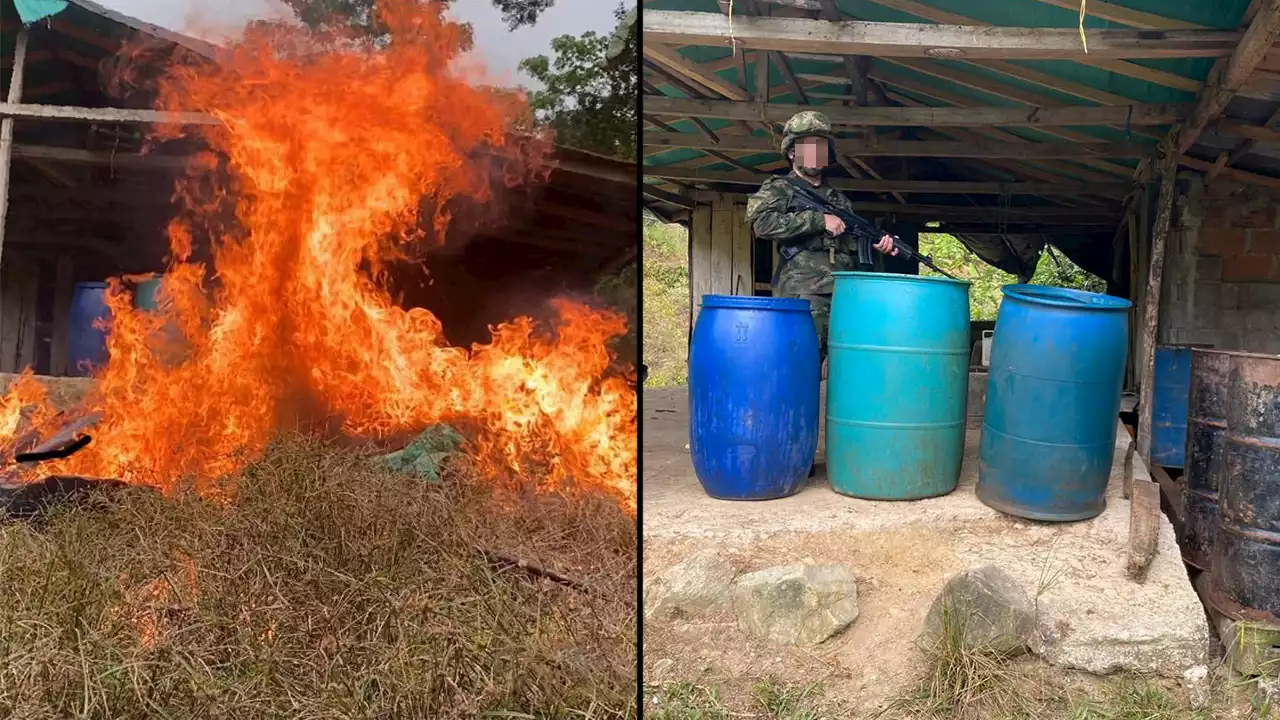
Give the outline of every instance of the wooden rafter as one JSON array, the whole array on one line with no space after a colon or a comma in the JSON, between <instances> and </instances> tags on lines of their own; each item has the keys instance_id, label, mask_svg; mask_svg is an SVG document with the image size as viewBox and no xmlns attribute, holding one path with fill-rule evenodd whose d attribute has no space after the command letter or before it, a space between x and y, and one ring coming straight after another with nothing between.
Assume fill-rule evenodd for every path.
<instances>
[{"instance_id":1,"label":"wooden rafter","mask_svg":"<svg viewBox=\"0 0 1280 720\"><path fill-rule=\"evenodd\" d=\"M1033 106L1049 106L1060 103L1053 97L996 81L990 78L958 70L935 62L913 59L893 59L884 61L923 74L943 80L949 83L962 86L998 97ZM1156 140L1162 139L1163 134L1150 133L1148 136ZM1115 96L1120 105L1127 105L1129 101ZM1139 134L1145 134L1140 128L1135 131ZM1128 129L1122 126L1116 129L1124 130Z\"/></svg>"},{"instance_id":2,"label":"wooden rafter","mask_svg":"<svg viewBox=\"0 0 1280 720\"><path fill-rule=\"evenodd\" d=\"M917 180L853 179L835 178L827 181L835 188L848 191L896 193L1017 195L1049 195L1072 196L1096 195L1122 197L1129 192L1129 183L1114 183L1106 186L1094 183L1060 184L1035 182L1015 183ZM646 168L646 176L693 183L699 182L758 185L770 175L766 173L730 172L693 172L674 170L664 167Z\"/></svg>"},{"instance_id":3,"label":"wooden rafter","mask_svg":"<svg viewBox=\"0 0 1280 720\"><path fill-rule=\"evenodd\" d=\"M1179 136L1179 152L1185 152L1194 144L1206 126L1217 117L1244 84L1280 34L1280 0L1266 0L1251 21L1240 42L1227 61L1216 64L1204 89L1197 98L1195 109Z\"/></svg>"},{"instance_id":4,"label":"wooden rafter","mask_svg":"<svg viewBox=\"0 0 1280 720\"><path fill-rule=\"evenodd\" d=\"M1129 62L1087 57L1078 57L1073 60L1080 64L1153 83L1190 92L1197 92L1202 85L1199 81L1172 73ZM990 24L970 17L937 9L916 0L871 0L877 4L893 8L931 22L959 25L990 26ZM1064 90L1071 84L1065 81L1059 81L1062 86L1054 88Z\"/></svg>"},{"instance_id":5,"label":"wooden rafter","mask_svg":"<svg viewBox=\"0 0 1280 720\"><path fill-rule=\"evenodd\" d=\"M653 43L645 42L643 49L643 56L666 69L713 91L723 97L733 100L744 101L748 99L745 90L722 78L713 72L704 70L696 64L684 58L673 48L666 47Z\"/></svg>"},{"instance_id":6,"label":"wooden rafter","mask_svg":"<svg viewBox=\"0 0 1280 720\"><path fill-rule=\"evenodd\" d=\"M957 108L845 107L828 105L820 106L834 125L852 125L958 127L1006 126L1013 127L1043 127L1061 125L1102 125L1123 124L1127 121L1134 125L1168 125L1186 116L1186 106L1167 104L1136 104L1123 107L1060 106L1056 107L963 107ZM645 97L645 112L661 116L692 116L739 120L759 120L783 122L796 112L811 107L791 104L751 104L727 101L655 97Z\"/></svg>"},{"instance_id":7,"label":"wooden rafter","mask_svg":"<svg viewBox=\"0 0 1280 720\"><path fill-rule=\"evenodd\" d=\"M1084 6L1087 14L1096 17L1140 29L1167 30L1187 30L1200 29L1204 26L1126 7L1101 0L1089 0ZM1039 0L1040 2L1076 12L1081 8L1080 0Z\"/></svg>"},{"instance_id":8,"label":"wooden rafter","mask_svg":"<svg viewBox=\"0 0 1280 720\"><path fill-rule=\"evenodd\" d=\"M1166 31L1155 37L1144 31L1122 30L1089 30L1090 41L1087 54L1075 29L967 26L909 23L836 22L803 18L743 17L734 21L732 40L733 45L784 52L799 51L843 55L871 55L881 57L918 57L943 56L967 59L1087 59L1220 57L1230 54L1240 37L1237 31L1209 30ZM646 42L727 46L731 43L727 18L715 13L683 11L647 11L643 18Z\"/></svg>"},{"instance_id":9,"label":"wooden rafter","mask_svg":"<svg viewBox=\"0 0 1280 720\"><path fill-rule=\"evenodd\" d=\"M0 117L28 120L53 120L58 121L157 124L200 125L212 125L221 122L210 114L191 112L169 112L150 110L107 108L96 108L65 106L13 103L0 103Z\"/></svg>"},{"instance_id":10,"label":"wooden rafter","mask_svg":"<svg viewBox=\"0 0 1280 720\"><path fill-rule=\"evenodd\" d=\"M1083 156L1139 158L1153 156L1156 144L1094 142L1090 143L1056 142L1050 143L1024 142L961 142L906 140L875 140L850 138L837 140L839 151L850 156L869 157L936 157L1028 159L1071 159ZM721 135L718 143L711 143L691 133L650 131L643 134L643 142L646 147L682 147L694 149L712 149L767 152L777 150L777 144L772 138L753 135Z\"/></svg>"},{"instance_id":11,"label":"wooden rafter","mask_svg":"<svg viewBox=\"0 0 1280 720\"><path fill-rule=\"evenodd\" d=\"M920 82L914 79L876 69L873 73L883 81L919 96L925 96L958 107L972 107L977 103L967 97ZM1081 157L1073 160L1079 163L1113 175L1126 176L1130 174L1129 168L1096 158ZM1048 135L1062 139L1078 142L1095 142L1097 138L1081 132L1062 127L1037 128ZM1007 140L1022 140L1017 136L1011 133L1002 133ZM1130 122L1131 118L1126 115L1126 124L1137 126L1138 124ZM1105 125L1114 125L1114 123L1098 123Z\"/></svg>"}]
</instances>

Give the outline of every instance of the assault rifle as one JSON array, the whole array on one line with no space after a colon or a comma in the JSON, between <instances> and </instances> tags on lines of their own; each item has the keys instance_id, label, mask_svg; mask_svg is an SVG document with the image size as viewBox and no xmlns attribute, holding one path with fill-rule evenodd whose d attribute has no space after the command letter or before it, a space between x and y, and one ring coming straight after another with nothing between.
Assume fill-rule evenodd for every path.
<instances>
[{"instance_id":1,"label":"assault rifle","mask_svg":"<svg viewBox=\"0 0 1280 720\"><path fill-rule=\"evenodd\" d=\"M836 216L841 219L845 227L844 234L850 235L856 241L858 266L862 269L873 268L874 260L872 253L873 247L886 234L864 219L854 214L832 206L827 200L815 192L807 182L793 177L787 177L790 183L796 191L796 197L792 204L800 210L811 210ZM891 236L899 256L907 260L917 260L933 270L951 279L957 279L938 267L930 257L912 249L895 236Z\"/></svg>"}]
</instances>

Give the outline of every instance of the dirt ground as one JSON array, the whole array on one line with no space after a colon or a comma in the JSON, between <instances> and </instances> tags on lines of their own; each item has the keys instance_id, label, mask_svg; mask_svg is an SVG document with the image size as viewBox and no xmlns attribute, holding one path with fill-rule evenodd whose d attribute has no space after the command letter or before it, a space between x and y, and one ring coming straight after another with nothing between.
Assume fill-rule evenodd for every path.
<instances>
[{"instance_id":1,"label":"dirt ground","mask_svg":"<svg viewBox=\"0 0 1280 720\"><path fill-rule=\"evenodd\" d=\"M813 649L779 648L754 640L740 631L728 606L696 618L646 618L643 653L647 683L715 677L728 688L771 677L802 684L820 682L826 695L851 712L867 711L910 689L921 658L914 642L930 603L949 577L964 569L993 563L1008 571L1036 600L1039 627L1037 651L1054 666L1096 673L1143 672L1179 679L1188 667L1212 662L1210 636L1204 613L1178 555L1172 525L1163 520L1159 553L1145 585L1131 582L1125 574L1129 505L1120 495L1122 451L1113 470L1107 510L1094 520L1067 524L1038 523L1008 517L986 507L974 496L978 432L969 432L960 486L946 497L910 502L871 502L840 496L828 487L823 466L802 492L789 498L758 503L714 501L701 491L688 455L687 396L678 390L646 390L643 407L644 575L647 581L702 549L711 548L739 573L803 561L846 564L857 572L859 617L846 632Z\"/></svg>"}]
</instances>

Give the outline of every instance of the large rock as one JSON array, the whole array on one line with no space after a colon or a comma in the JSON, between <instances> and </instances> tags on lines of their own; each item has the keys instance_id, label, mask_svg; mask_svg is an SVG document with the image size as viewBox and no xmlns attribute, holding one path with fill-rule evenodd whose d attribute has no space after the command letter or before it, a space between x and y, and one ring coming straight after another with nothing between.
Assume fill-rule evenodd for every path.
<instances>
[{"instance_id":1,"label":"large rock","mask_svg":"<svg viewBox=\"0 0 1280 720\"><path fill-rule=\"evenodd\" d=\"M1029 639L1035 630L1035 609L1025 590L1006 572L995 566L989 565L957 574L948 581L931 606L925 620L922 641L927 647L935 647L946 638L951 642L957 641L970 650L990 650L1010 657L1027 652Z\"/></svg>"},{"instance_id":2,"label":"large rock","mask_svg":"<svg viewBox=\"0 0 1280 720\"><path fill-rule=\"evenodd\" d=\"M708 611L728 601L735 572L734 568L716 550L703 550L646 581L644 589L644 603L645 617L689 617Z\"/></svg>"},{"instance_id":3,"label":"large rock","mask_svg":"<svg viewBox=\"0 0 1280 720\"><path fill-rule=\"evenodd\" d=\"M795 645L816 645L839 633L851 624L858 616L856 577L850 569L836 565L810 565L800 564L766 569L740 577L734 586L733 603L740 627L747 633L778 644Z\"/></svg>"}]
</instances>

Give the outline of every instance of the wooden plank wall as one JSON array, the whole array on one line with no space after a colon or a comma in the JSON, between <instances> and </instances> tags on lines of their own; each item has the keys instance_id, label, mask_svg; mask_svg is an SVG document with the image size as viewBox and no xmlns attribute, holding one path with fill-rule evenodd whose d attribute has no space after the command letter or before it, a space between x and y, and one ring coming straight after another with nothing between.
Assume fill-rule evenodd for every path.
<instances>
[{"instance_id":1,"label":"wooden plank wall","mask_svg":"<svg viewBox=\"0 0 1280 720\"><path fill-rule=\"evenodd\" d=\"M39 265L37 261L14 254L6 257L0 271L0 372L14 373L33 365L35 361L37 310L37 292L39 272Z\"/></svg>"},{"instance_id":2,"label":"wooden plank wall","mask_svg":"<svg viewBox=\"0 0 1280 720\"><path fill-rule=\"evenodd\" d=\"M745 195L717 194L707 202L700 202L693 209L690 231L690 328L694 327L703 294L718 294L752 296L755 290L752 239L746 220Z\"/></svg>"}]
</instances>

